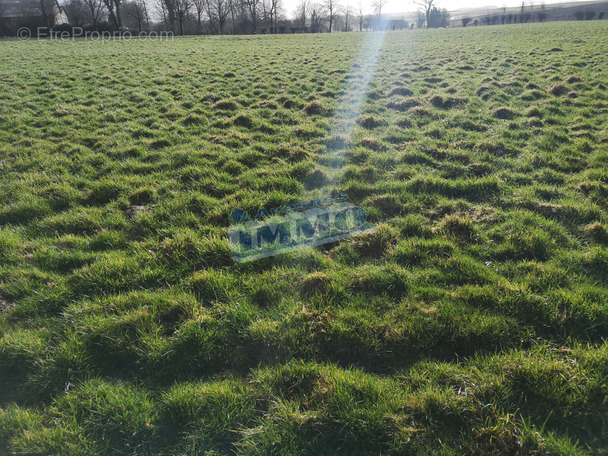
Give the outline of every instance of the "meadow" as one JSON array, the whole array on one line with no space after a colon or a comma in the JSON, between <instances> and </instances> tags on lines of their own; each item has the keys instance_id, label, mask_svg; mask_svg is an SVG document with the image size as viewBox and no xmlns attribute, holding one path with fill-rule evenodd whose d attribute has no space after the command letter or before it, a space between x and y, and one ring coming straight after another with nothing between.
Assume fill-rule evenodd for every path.
<instances>
[{"instance_id":1,"label":"meadow","mask_svg":"<svg viewBox=\"0 0 608 456\"><path fill-rule=\"evenodd\" d=\"M272 455L607 455L608 449L608 25L606 21L387 32L379 54L362 52L375 34L361 33L274 36L186 37L168 41L0 41L0 454L121 455L265 454ZM238 207L249 212L339 194L363 209L376 230L366 235L244 263L235 262L227 240L231 212ZM363 96L353 118L339 114L358 94Z\"/></svg>"}]
</instances>

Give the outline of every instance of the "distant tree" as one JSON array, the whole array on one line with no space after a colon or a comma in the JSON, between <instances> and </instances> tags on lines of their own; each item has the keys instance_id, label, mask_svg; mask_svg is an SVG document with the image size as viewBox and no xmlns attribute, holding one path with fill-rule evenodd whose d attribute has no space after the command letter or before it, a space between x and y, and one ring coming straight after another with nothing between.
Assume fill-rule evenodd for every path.
<instances>
[{"instance_id":1,"label":"distant tree","mask_svg":"<svg viewBox=\"0 0 608 456\"><path fill-rule=\"evenodd\" d=\"M351 6L349 5L348 5L343 8L344 23L343 32L347 32L351 30L350 23L351 18L355 16L355 12Z\"/></svg>"},{"instance_id":2,"label":"distant tree","mask_svg":"<svg viewBox=\"0 0 608 456\"><path fill-rule=\"evenodd\" d=\"M580 21L584 20L585 16L584 12L580 11L576 11L575 14L576 19Z\"/></svg>"},{"instance_id":3,"label":"distant tree","mask_svg":"<svg viewBox=\"0 0 608 456\"><path fill-rule=\"evenodd\" d=\"M68 19L69 24L76 27L82 27L85 23L87 19L87 8L85 3L81 0L69 0L62 5L65 13Z\"/></svg>"},{"instance_id":4,"label":"distant tree","mask_svg":"<svg viewBox=\"0 0 608 456\"><path fill-rule=\"evenodd\" d=\"M181 0L162 0L164 7L164 11L166 11L166 18L168 22L168 25L172 32L176 32L178 10L179 6L178 5Z\"/></svg>"},{"instance_id":5,"label":"distant tree","mask_svg":"<svg viewBox=\"0 0 608 456\"><path fill-rule=\"evenodd\" d=\"M121 31L123 27L122 12L122 6L123 0L103 0L105 6L108 11L110 18L111 22Z\"/></svg>"},{"instance_id":6,"label":"distant tree","mask_svg":"<svg viewBox=\"0 0 608 456\"><path fill-rule=\"evenodd\" d=\"M22 10L21 14L26 15L41 15L47 28L50 29L55 25L55 13L58 6L55 0L26 0L20 4Z\"/></svg>"},{"instance_id":7,"label":"distant tree","mask_svg":"<svg viewBox=\"0 0 608 456\"><path fill-rule=\"evenodd\" d=\"M601 20L604 18L605 12L600 12L598 16L598 19Z\"/></svg>"},{"instance_id":8,"label":"distant tree","mask_svg":"<svg viewBox=\"0 0 608 456\"><path fill-rule=\"evenodd\" d=\"M547 17L547 13L541 12L537 14L538 21L540 22L544 22L545 21Z\"/></svg>"},{"instance_id":9,"label":"distant tree","mask_svg":"<svg viewBox=\"0 0 608 456\"><path fill-rule=\"evenodd\" d=\"M318 33L322 31L322 28L324 17L325 12L321 4L313 3L310 6L310 31L314 33Z\"/></svg>"},{"instance_id":10,"label":"distant tree","mask_svg":"<svg viewBox=\"0 0 608 456\"><path fill-rule=\"evenodd\" d=\"M533 10L534 6L536 3L536 1L534 0L528 0L528 5L529 3L530 10Z\"/></svg>"},{"instance_id":11,"label":"distant tree","mask_svg":"<svg viewBox=\"0 0 608 456\"><path fill-rule=\"evenodd\" d=\"M335 18L336 13L339 7L338 0L323 0L322 6L327 12L327 16L329 27L329 33L332 33L332 28Z\"/></svg>"},{"instance_id":12,"label":"distant tree","mask_svg":"<svg viewBox=\"0 0 608 456\"><path fill-rule=\"evenodd\" d=\"M372 0L372 5L375 13L376 13L378 17L379 19L382 13L382 10L386 4L389 2L386 0Z\"/></svg>"},{"instance_id":13,"label":"distant tree","mask_svg":"<svg viewBox=\"0 0 608 456\"><path fill-rule=\"evenodd\" d=\"M228 5L228 0L207 0L207 7L208 15L212 24L216 25L216 30L220 35L224 35L224 28L227 22L230 11Z\"/></svg>"},{"instance_id":14,"label":"distant tree","mask_svg":"<svg viewBox=\"0 0 608 456\"><path fill-rule=\"evenodd\" d=\"M449 15L446 9L441 10L434 6L428 17L427 28L432 28L447 27L449 20Z\"/></svg>"},{"instance_id":15,"label":"distant tree","mask_svg":"<svg viewBox=\"0 0 608 456\"><path fill-rule=\"evenodd\" d=\"M4 18L6 14L7 10L7 5L5 0L0 0L0 19ZM4 32L2 28L2 21L0 21L0 36L4 36Z\"/></svg>"},{"instance_id":16,"label":"distant tree","mask_svg":"<svg viewBox=\"0 0 608 456\"><path fill-rule=\"evenodd\" d=\"M123 8L123 12L124 18L130 21L140 33L144 28L148 29L150 20L149 19L148 8L146 2L143 0L135 0L124 4Z\"/></svg>"},{"instance_id":17,"label":"distant tree","mask_svg":"<svg viewBox=\"0 0 608 456\"><path fill-rule=\"evenodd\" d=\"M296 7L296 11L295 13L296 17L295 21L298 26L305 30L308 19L310 0L300 0Z\"/></svg>"},{"instance_id":18,"label":"distant tree","mask_svg":"<svg viewBox=\"0 0 608 456\"><path fill-rule=\"evenodd\" d=\"M466 18L462 18L462 23L463 27L466 27L472 20L472 18L468 17L464 17Z\"/></svg>"},{"instance_id":19,"label":"distant tree","mask_svg":"<svg viewBox=\"0 0 608 456\"><path fill-rule=\"evenodd\" d=\"M425 22L428 28L429 20L429 16L435 3L435 0L413 0L413 3L418 6L422 9L425 15Z\"/></svg>"},{"instance_id":20,"label":"distant tree","mask_svg":"<svg viewBox=\"0 0 608 456\"><path fill-rule=\"evenodd\" d=\"M585 13L585 20L592 20L594 18L596 13L592 11L589 11Z\"/></svg>"},{"instance_id":21,"label":"distant tree","mask_svg":"<svg viewBox=\"0 0 608 456\"><path fill-rule=\"evenodd\" d=\"M441 10L441 21L443 25L443 27L448 27L450 22L451 17L448 10L444 8L442 9Z\"/></svg>"},{"instance_id":22,"label":"distant tree","mask_svg":"<svg viewBox=\"0 0 608 456\"><path fill-rule=\"evenodd\" d=\"M419 11L416 18L416 24L417 28L423 28L425 25L426 21L426 17L424 13L425 12Z\"/></svg>"},{"instance_id":23,"label":"distant tree","mask_svg":"<svg viewBox=\"0 0 608 456\"><path fill-rule=\"evenodd\" d=\"M189 22L191 14L192 6L192 0L177 0L176 17L177 23L179 26L179 33L184 36L185 33L185 25ZM142 4L139 9L147 15L147 10L145 7L145 0L134 0L139 2Z\"/></svg>"},{"instance_id":24,"label":"distant tree","mask_svg":"<svg viewBox=\"0 0 608 456\"><path fill-rule=\"evenodd\" d=\"M101 0L83 0L84 4L87 9L87 22L97 29L99 22L105 13L103 1Z\"/></svg>"},{"instance_id":25,"label":"distant tree","mask_svg":"<svg viewBox=\"0 0 608 456\"><path fill-rule=\"evenodd\" d=\"M281 14L282 8L282 4L280 0L268 0L268 18L270 25L271 33L277 34L277 22ZM236 0L229 0L230 3L236 4ZM233 19L234 22L234 16Z\"/></svg>"},{"instance_id":26,"label":"distant tree","mask_svg":"<svg viewBox=\"0 0 608 456\"><path fill-rule=\"evenodd\" d=\"M357 15L357 17L359 25L359 29L360 33L363 29L363 26L365 18L366 15L361 3L360 1L358 8Z\"/></svg>"},{"instance_id":27,"label":"distant tree","mask_svg":"<svg viewBox=\"0 0 608 456\"><path fill-rule=\"evenodd\" d=\"M249 20L251 24L252 30L254 34L257 32L258 22L259 16L260 0L243 0L243 3L246 8ZM221 0L226 2L228 0ZM228 10L226 7L226 13Z\"/></svg>"},{"instance_id":28,"label":"distant tree","mask_svg":"<svg viewBox=\"0 0 608 456\"><path fill-rule=\"evenodd\" d=\"M194 11L196 22L196 33L201 34L203 30L203 17L205 10L205 4L206 4L205 0L192 0L192 4Z\"/></svg>"}]
</instances>

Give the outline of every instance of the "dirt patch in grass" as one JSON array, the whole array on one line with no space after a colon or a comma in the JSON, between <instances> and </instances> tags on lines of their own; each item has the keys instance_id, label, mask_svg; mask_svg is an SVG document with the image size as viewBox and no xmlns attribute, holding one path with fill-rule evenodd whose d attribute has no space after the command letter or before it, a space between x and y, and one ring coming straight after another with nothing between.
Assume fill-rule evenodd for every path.
<instances>
[{"instance_id":1,"label":"dirt patch in grass","mask_svg":"<svg viewBox=\"0 0 608 456\"><path fill-rule=\"evenodd\" d=\"M411 90L404 87L396 87L390 91L389 96L396 96L394 95L403 96L410 96L414 94Z\"/></svg>"},{"instance_id":2,"label":"dirt patch in grass","mask_svg":"<svg viewBox=\"0 0 608 456\"><path fill-rule=\"evenodd\" d=\"M362 127L367 129L371 129L379 127L382 123L379 119L371 115L370 115L362 117L358 121L359 125Z\"/></svg>"},{"instance_id":3,"label":"dirt patch in grass","mask_svg":"<svg viewBox=\"0 0 608 456\"><path fill-rule=\"evenodd\" d=\"M412 108L410 112L415 116L420 117L432 117L432 113L423 107L419 106L415 106L417 107Z\"/></svg>"},{"instance_id":4,"label":"dirt patch in grass","mask_svg":"<svg viewBox=\"0 0 608 456\"><path fill-rule=\"evenodd\" d=\"M595 222L590 224L585 227L585 233L593 239L598 242L606 244L608 243L608 231L604 225L600 222Z\"/></svg>"},{"instance_id":5,"label":"dirt patch in grass","mask_svg":"<svg viewBox=\"0 0 608 456\"><path fill-rule=\"evenodd\" d=\"M124 212L126 217L129 218L133 218L147 210L147 207L142 205L130 205Z\"/></svg>"},{"instance_id":6,"label":"dirt patch in grass","mask_svg":"<svg viewBox=\"0 0 608 456\"><path fill-rule=\"evenodd\" d=\"M420 100L413 98L407 98L403 99L387 102L387 108L402 112L410 109L417 106L420 106L421 104Z\"/></svg>"},{"instance_id":7,"label":"dirt patch in grass","mask_svg":"<svg viewBox=\"0 0 608 456\"><path fill-rule=\"evenodd\" d=\"M313 100L304 106L302 110L307 114L310 115L321 115L327 113L327 109L323 104L323 103L317 100Z\"/></svg>"},{"instance_id":8,"label":"dirt patch in grass","mask_svg":"<svg viewBox=\"0 0 608 456\"><path fill-rule=\"evenodd\" d=\"M434 106L440 108L444 107L443 106L443 98L440 96L434 96L430 99L430 103Z\"/></svg>"},{"instance_id":9,"label":"dirt patch in grass","mask_svg":"<svg viewBox=\"0 0 608 456\"><path fill-rule=\"evenodd\" d=\"M12 302L10 302L1 297L0 298L0 313L8 311L16 305L16 303Z\"/></svg>"},{"instance_id":10,"label":"dirt patch in grass","mask_svg":"<svg viewBox=\"0 0 608 456\"><path fill-rule=\"evenodd\" d=\"M569 91L569 90L565 85L561 84L554 84L548 89L548 93L549 93L555 96L561 96L566 95Z\"/></svg>"},{"instance_id":11,"label":"dirt patch in grass","mask_svg":"<svg viewBox=\"0 0 608 456\"><path fill-rule=\"evenodd\" d=\"M466 104L468 100L464 98L460 98L452 97L444 98L440 96L434 96L430 99L430 103L434 106L438 108L445 109L450 109L457 106Z\"/></svg>"},{"instance_id":12,"label":"dirt patch in grass","mask_svg":"<svg viewBox=\"0 0 608 456\"><path fill-rule=\"evenodd\" d=\"M503 120L510 120L516 117L516 113L512 110L508 108L504 107L496 108L493 112L493 116L496 118Z\"/></svg>"}]
</instances>

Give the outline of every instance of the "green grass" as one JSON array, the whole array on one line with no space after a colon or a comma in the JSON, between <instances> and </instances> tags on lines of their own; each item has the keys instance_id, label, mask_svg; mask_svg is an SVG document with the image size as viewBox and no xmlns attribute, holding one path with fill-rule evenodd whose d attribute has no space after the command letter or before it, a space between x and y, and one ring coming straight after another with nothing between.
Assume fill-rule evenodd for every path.
<instances>
[{"instance_id":1,"label":"green grass","mask_svg":"<svg viewBox=\"0 0 608 456\"><path fill-rule=\"evenodd\" d=\"M608 23L591 22L389 32L351 137L343 133L346 120L337 113L363 83L369 56L357 56L368 34L183 38L170 42L0 42L4 62L0 74L0 454L228 454L563 455L608 454L608 214L608 65L606 58ZM349 202L364 208L377 230L363 236L241 264L234 261L227 238L231 210L241 207L250 213L329 195L347 193Z\"/></svg>"}]
</instances>

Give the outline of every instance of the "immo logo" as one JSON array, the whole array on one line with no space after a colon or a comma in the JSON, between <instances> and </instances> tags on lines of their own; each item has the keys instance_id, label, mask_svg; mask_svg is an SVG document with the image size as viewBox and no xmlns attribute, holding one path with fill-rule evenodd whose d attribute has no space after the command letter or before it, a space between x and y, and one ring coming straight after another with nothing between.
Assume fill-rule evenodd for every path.
<instances>
[{"instance_id":1,"label":"immo logo","mask_svg":"<svg viewBox=\"0 0 608 456\"><path fill-rule=\"evenodd\" d=\"M364 210L346 201L346 195L342 194L335 196L272 209L269 213L266 209L260 209L252 220L244 209L235 209L231 215L231 221L235 223L229 228L229 241L235 261L245 262L263 258L291 251L333 242L373 231L375 226L366 221L366 215Z\"/></svg>"}]
</instances>

